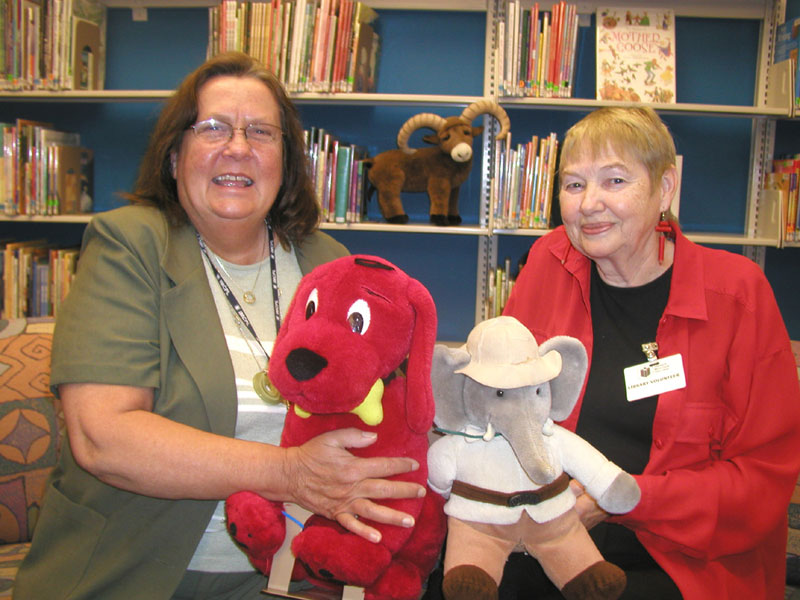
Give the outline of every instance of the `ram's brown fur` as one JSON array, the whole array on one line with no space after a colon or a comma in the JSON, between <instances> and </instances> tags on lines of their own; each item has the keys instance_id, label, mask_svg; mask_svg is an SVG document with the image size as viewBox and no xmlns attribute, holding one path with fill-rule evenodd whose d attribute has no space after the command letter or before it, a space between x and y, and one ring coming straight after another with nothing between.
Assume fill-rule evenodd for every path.
<instances>
[{"instance_id":1,"label":"ram's brown fur","mask_svg":"<svg viewBox=\"0 0 800 600\"><path fill-rule=\"evenodd\" d=\"M401 199L401 192L427 192L430 200L430 222L439 225L458 225L461 221L458 208L459 189L468 177L473 163L472 154L461 163L451 158L451 152L459 144L464 142L470 149L474 138L483 132L483 127L472 127L471 122L479 112L489 112L499 119L502 127L498 139L506 136L509 126L508 117L500 106L487 101L480 101L467 108L461 116L452 116L445 119L426 113L414 116L403 125L398 136L398 149L386 151L369 160L368 180L378 190L378 199L382 214L389 223L407 223L408 217L404 211ZM423 140L433 146L413 150L407 147L407 140L411 132L420 127L434 128L435 133L424 136Z\"/></svg>"}]
</instances>

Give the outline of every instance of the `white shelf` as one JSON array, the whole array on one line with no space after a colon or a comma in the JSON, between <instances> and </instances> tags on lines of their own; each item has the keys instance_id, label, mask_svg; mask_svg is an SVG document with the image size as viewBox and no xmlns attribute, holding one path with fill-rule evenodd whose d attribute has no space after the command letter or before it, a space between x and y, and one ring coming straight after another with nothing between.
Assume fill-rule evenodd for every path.
<instances>
[{"instance_id":1,"label":"white shelf","mask_svg":"<svg viewBox=\"0 0 800 600\"><path fill-rule=\"evenodd\" d=\"M0 92L0 101L30 101L53 102L77 102L81 103L92 102L135 102L140 101L144 102L159 101L166 99L172 95L173 90L125 90L57 91L38 90L34 91L8 91Z\"/></svg>"},{"instance_id":2,"label":"white shelf","mask_svg":"<svg viewBox=\"0 0 800 600\"><path fill-rule=\"evenodd\" d=\"M398 233L404 234L409 233L439 234L485 236L489 234L488 229L478 226L463 225L455 226L438 226L434 225L410 223L404 225L400 225L378 222L347 223L343 224L331 223L326 222L321 224L320 228L324 230L353 231L364 231Z\"/></svg>"},{"instance_id":3,"label":"white shelf","mask_svg":"<svg viewBox=\"0 0 800 600\"><path fill-rule=\"evenodd\" d=\"M636 103L648 106L661 113L690 114L709 116L742 117L750 118L757 117L791 117L790 107L779 108L762 106L758 107L738 105L718 105L691 103ZM501 97L497 100L507 109L517 107L538 107L550 109L577 110L593 110L601 107L618 106L623 107L630 106L634 103L616 101L573 98L545 98Z\"/></svg>"},{"instance_id":4,"label":"white shelf","mask_svg":"<svg viewBox=\"0 0 800 600\"><path fill-rule=\"evenodd\" d=\"M497 228L490 230L488 228L475 225L439 226L429 224L415 223L400 225L382 222L336 223L323 222L319 227L324 230L363 232L379 232L405 234L409 233L453 235L465 235L482 237L501 236L524 237L539 237L549 233L549 229L509 229ZM778 246L777 240L770 238L749 238L742 234L698 233L686 233L688 238L698 243L716 245ZM75 214L73 215L39 216L23 215L0 215L0 222L33 223L62 223L87 224L94 214ZM787 243L786 246L800 246L800 243Z\"/></svg>"},{"instance_id":5,"label":"white shelf","mask_svg":"<svg viewBox=\"0 0 800 600\"><path fill-rule=\"evenodd\" d=\"M296 104L325 104L358 105L407 106L424 105L465 106L483 97L481 96L432 95L420 94L331 93L315 93L305 92L289 94ZM36 90L34 91L8 91L0 92L0 101L80 102L145 102L165 100L173 94L173 90L106 90L58 91Z\"/></svg>"},{"instance_id":6,"label":"white shelf","mask_svg":"<svg viewBox=\"0 0 800 600\"><path fill-rule=\"evenodd\" d=\"M732 245L755 246L765 246L778 247L778 240L773 238L748 237L743 234L707 233L697 232L695 233L687 232L685 234L688 238L696 243L714 245Z\"/></svg>"},{"instance_id":7,"label":"white shelf","mask_svg":"<svg viewBox=\"0 0 800 600\"><path fill-rule=\"evenodd\" d=\"M318 93L305 92L289 94L296 104L332 104L355 105L407 106L422 105L465 106L484 98L480 96L431 95L421 94L389 94L367 93Z\"/></svg>"},{"instance_id":8,"label":"white shelf","mask_svg":"<svg viewBox=\"0 0 800 600\"><path fill-rule=\"evenodd\" d=\"M15 215L3 215L0 215L0 222L8 222L25 223L36 222L43 223L47 222L52 223L76 223L87 224L91 219L94 214L79 214L65 215L47 216Z\"/></svg>"},{"instance_id":9,"label":"white shelf","mask_svg":"<svg viewBox=\"0 0 800 600\"><path fill-rule=\"evenodd\" d=\"M763 19L767 0L673 0L668 4L678 16L697 17ZM367 0L367 4L377 10L428 10L486 12L486 0ZM206 7L218 5L220 0L102 0L106 6L112 8L175 8ZM663 0L616 0L612 5L623 7L628 6L633 7L664 6ZM606 0L583 1L578 0L577 4L579 14L595 13L597 6L605 6L609 4ZM541 10L549 10L555 2L540 2Z\"/></svg>"},{"instance_id":10,"label":"white shelf","mask_svg":"<svg viewBox=\"0 0 800 600\"><path fill-rule=\"evenodd\" d=\"M291 94L293 101L299 105L328 104L350 106L465 106L484 97L470 96L414 94L338 93L318 93L304 92ZM33 91L10 91L0 92L0 101L81 102L147 102L162 101L172 96L173 90L125 90L57 91L37 90ZM655 110L662 113L751 118L758 117L791 118L790 108L757 107L734 105L711 105L692 103L646 103ZM498 102L507 109L516 108L538 108L552 110L592 110L605 106L630 106L631 103L579 98L544 98L500 97Z\"/></svg>"},{"instance_id":11,"label":"white shelf","mask_svg":"<svg viewBox=\"0 0 800 600\"><path fill-rule=\"evenodd\" d=\"M771 238L750 238L742 234L713 233L695 232L684 232L687 238L697 243L713 245L767 246L778 247L778 240ZM546 235L550 230L536 229L500 229L496 228L491 232L496 235L523 237L536 237Z\"/></svg>"}]
</instances>

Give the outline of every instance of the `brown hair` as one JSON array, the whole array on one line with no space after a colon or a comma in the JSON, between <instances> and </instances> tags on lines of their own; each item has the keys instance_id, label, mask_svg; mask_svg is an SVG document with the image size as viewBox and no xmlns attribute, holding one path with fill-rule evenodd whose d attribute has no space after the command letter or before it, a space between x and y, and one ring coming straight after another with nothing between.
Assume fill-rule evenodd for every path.
<instances>
[{"instance_id":1,"label":"brown hair","mask_svg":"<svg viewBox=\"0 0 800 600\"><path fill-rule=\"evenodd\" d=\"M672 136L666 126L654 110L649 107L604 107L594 111L579 121L568 130L562 146L559 168L559 176L563 179L563 168L587 151L591 157L597 157L610 148L622 157L640 161L648 170L651 186L655 186L669 167L675 165L676 150Z\"/></svg>"},{"instance_id":2,"label":"brown hair","mask_svg":"<svg viewBox=\"0 0 800 600\"><path fill-rule=\"evenodd\" d=\"M281 127L283 131L283 173L282 184L269 214L275 234L285 247L289 243L298 244L316 229L319 223L320 209L315 197L309 174L302 126L297 110L278 79L258 61L241 52L228 52L211 58L187 76L167 102L160 114L141 162L133 193L124 195L130 202L156 206L166 214L170 223L176 226L185 223L188 218L178 199L177 185L172 173L172 154L178 151L185 131L196 121L198 114L198 93L202 86L214 77L223 76L250 77L263 82L272 93L280 109Z\"/></svg>"}]
</instances>

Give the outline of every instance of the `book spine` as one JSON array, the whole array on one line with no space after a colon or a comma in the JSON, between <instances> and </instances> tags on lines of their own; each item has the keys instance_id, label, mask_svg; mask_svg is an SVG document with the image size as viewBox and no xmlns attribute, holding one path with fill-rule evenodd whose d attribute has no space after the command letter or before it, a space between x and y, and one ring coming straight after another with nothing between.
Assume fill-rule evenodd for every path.
<instances>
[{"instance_id":1,"label":"book spine","mask_svg":"<svg viewBox=\"0 0 800 600\"><path fill-rule=\"evenodd\" d=\"M340 145L338 149L336 164L334 215L334 220L337 224L346 222L347 210L349 199L350 184L352 164L352 147L345 145Z\"/></svg>"}]
</instances>

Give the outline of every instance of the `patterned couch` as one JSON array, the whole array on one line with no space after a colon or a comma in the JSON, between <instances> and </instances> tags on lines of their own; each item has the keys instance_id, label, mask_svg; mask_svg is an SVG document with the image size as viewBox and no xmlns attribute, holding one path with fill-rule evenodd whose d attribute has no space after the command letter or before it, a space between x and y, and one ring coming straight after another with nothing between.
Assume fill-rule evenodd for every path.
<instances>
[{"instance_id":1,"label":"patterned couch","mask_svg":"<svg viewBox=\"0 0 800 600\"><path fill-rule=\"evenodd\" d=\"M787 545L787 583L785 596L785 600L800 600L800 481L798 481L793 494L789 508L789 529Z\"/></svg>"},{"instance_id":2,"label":"patterned couch","mask_svg":"<svg viewBox=\"0 0 800 600\"><path fill-rule=\"evenodd\" d=\"M57 459L64 430L63 416L55 399L49 392L49 372L53 319L13 319L0 321L0 599L9 598L18 566L27 551L39 512L47 478Z\"/></svg>"}]
</instances>

